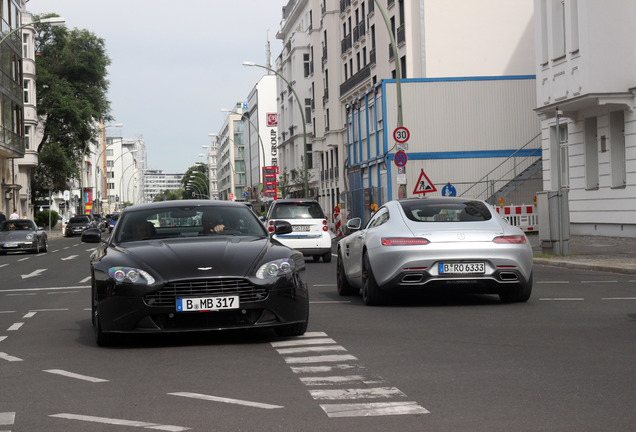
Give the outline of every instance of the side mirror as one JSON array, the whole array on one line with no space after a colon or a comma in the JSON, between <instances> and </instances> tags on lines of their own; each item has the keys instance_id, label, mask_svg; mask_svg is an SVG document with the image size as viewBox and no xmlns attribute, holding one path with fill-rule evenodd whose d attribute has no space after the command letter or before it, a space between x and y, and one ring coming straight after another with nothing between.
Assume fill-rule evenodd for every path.
<instances>
[{"instance_id":1,"label":"side mirror","mask_svg":"<svg viewBox=\"0 0 636 432\"><path fill-rule=\"evenodd\" d=\"M348 219L346 227L350 230L355 231L359 230L361 227L361 222L362 224L361 218L354 218L349 220Z\"/></svg>"},{"instance_id":2,"label":"side mirror","mask_svg":"<svg viewBox=\"0 0 636 432\"><path fill-rule=\"evenodd\" d=\"M274 224L274 230L273 234L279 235L292 233L293 229L292 230L292 226L288 221L284 221L280 220L281 221L275 221Z\"/></svg>"},{"instance_id":3,"label":"side mirror","mask_svg":"<svg viewBox=\"0 0 636 432\"><path fill-rule=\"evenodd\" d=\"M81 236L81 241L87 243L97 243L101 242L101 230L97 228L91 228L84 231Z\"/></svg>"}]
</instances>

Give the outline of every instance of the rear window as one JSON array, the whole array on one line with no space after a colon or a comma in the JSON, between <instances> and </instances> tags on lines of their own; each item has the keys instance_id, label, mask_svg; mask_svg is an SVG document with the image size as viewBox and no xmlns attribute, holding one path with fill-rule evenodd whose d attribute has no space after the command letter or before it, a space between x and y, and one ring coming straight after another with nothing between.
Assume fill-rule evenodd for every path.
<instances>
[{"instance_id":1,"label":"rear window","mask_svg":"<svg viewBox=\"0 0 636 432\"><path fill-rule=\"evenodd\" d=\"M89 221L88 217L84 216L75 216L70 219L69 223L85 223L89 222Z\"/></svg>"},{"instance_id":2,"label":"rear window","mask_svg":"<svg viewBox=\"0 0 636 432\"><path fill-rule=\"evenodd\" d=\"M473 201L469 200L465 201L450 201L426 199L421 200L400 202L408 219L415 222L473 222L490 220L492 216L487 206L480 201Z\"/></svg>"},{"instance_id":3,"label":"rear window","mask_svg":"<svg viewBox=\"0 0 636 432\"><path fill-rule=\"evenodd\" d=\"M324 219L325 216L320 205L316 202L290 202L288 203L280 203L276 205L272 212L271 219Z\"/></svg>"}]
</instances>

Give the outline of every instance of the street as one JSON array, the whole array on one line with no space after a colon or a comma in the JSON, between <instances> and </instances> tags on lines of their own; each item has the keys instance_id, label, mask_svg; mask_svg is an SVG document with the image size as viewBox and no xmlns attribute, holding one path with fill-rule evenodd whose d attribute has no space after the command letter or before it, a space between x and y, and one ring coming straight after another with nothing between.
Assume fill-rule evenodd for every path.
<instances>
[{"instance_id":1,"label":"street","mask_svg":"<svg viewBox=\"0 0 636 432\"><path fill-rule=\"evenodd\" d=\"M336 259L329 263L307 261L311 301L309 331L301 338L278 338L270 331L131 337L112 349L95 346L90 317L89 253L93 248L76 237L51 239L48 253L36 255L12 254L0 257L0 431L113 431L143 429L171 431L489 431L629 431L634 429L636 396L636 276L538 266L534 268L534 291L528 303L502 304L496 296L409 296L384 307L366 307L359 297L339 297L336 291Z\"/></svg>"}]
</instances>

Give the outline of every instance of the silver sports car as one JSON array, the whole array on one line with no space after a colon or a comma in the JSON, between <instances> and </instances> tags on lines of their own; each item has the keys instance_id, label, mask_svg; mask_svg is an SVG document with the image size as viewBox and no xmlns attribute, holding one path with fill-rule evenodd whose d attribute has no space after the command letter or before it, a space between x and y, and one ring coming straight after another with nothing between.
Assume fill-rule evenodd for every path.
<instances>
[{"instance_id":1,"label":"silver sports car","mask_svg":"<svg viewBox=\"0 0 636 432\"><path fill-rule=\"evenodd\" d=\"M490 205L481 200L443 197L389 201L379 209L362 230L359 217L349 220L346 227L354 232L338 242L337 271L337 288L340 296L357 295L361 289L364 302L368 305L384 304L391 294L415 289L419 291L431 288L458 288L463 291L498 295L503 302L526 302L531 295L533 252L523 230L508 224Z\"/></svg>"}]
</instances>

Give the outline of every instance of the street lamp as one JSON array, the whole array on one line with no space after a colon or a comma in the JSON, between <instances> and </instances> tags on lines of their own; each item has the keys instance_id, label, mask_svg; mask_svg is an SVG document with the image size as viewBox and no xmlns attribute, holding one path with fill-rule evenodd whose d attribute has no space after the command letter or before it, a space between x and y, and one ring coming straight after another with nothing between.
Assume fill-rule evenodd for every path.
<instances>
[{"instance_id":1,"label":"street lamp","mask_svg":"<svg viewBox=\"0 0 636 432\"><path fill-rule=\"evenodd\" d=\"M28 23L22 25L12 30L5 35L0 40L0 45L5 42L5 40L15 33L26 27L31 26L35 24L49 24L52 26L59 26L65 24L65 19L61 17L51 17L47 18L36 19Z\"/></svg>"},{"instance_id":2,"label":"street lamp","mask_svg":"<svg viewBox=\"0 0 636 432\"><path fill-rule=\"evenodd\" d=\"M300 112L301 116L303 129L304 151L304 156L303 160L304 164L304 193L306 198L308 198L309 192L308 182L309 178L307 157L308 151L307 136L306 129L306 125L304 113L304 109L298 96L296 92L290 82L281 74L275 70L267 66L260 65L250 61L244 61L241 63L245 66L255 67L259 67L267 70L274 73L282 79L288 86L294 95L296 99Z\"/></svg>"}]
</instances>

